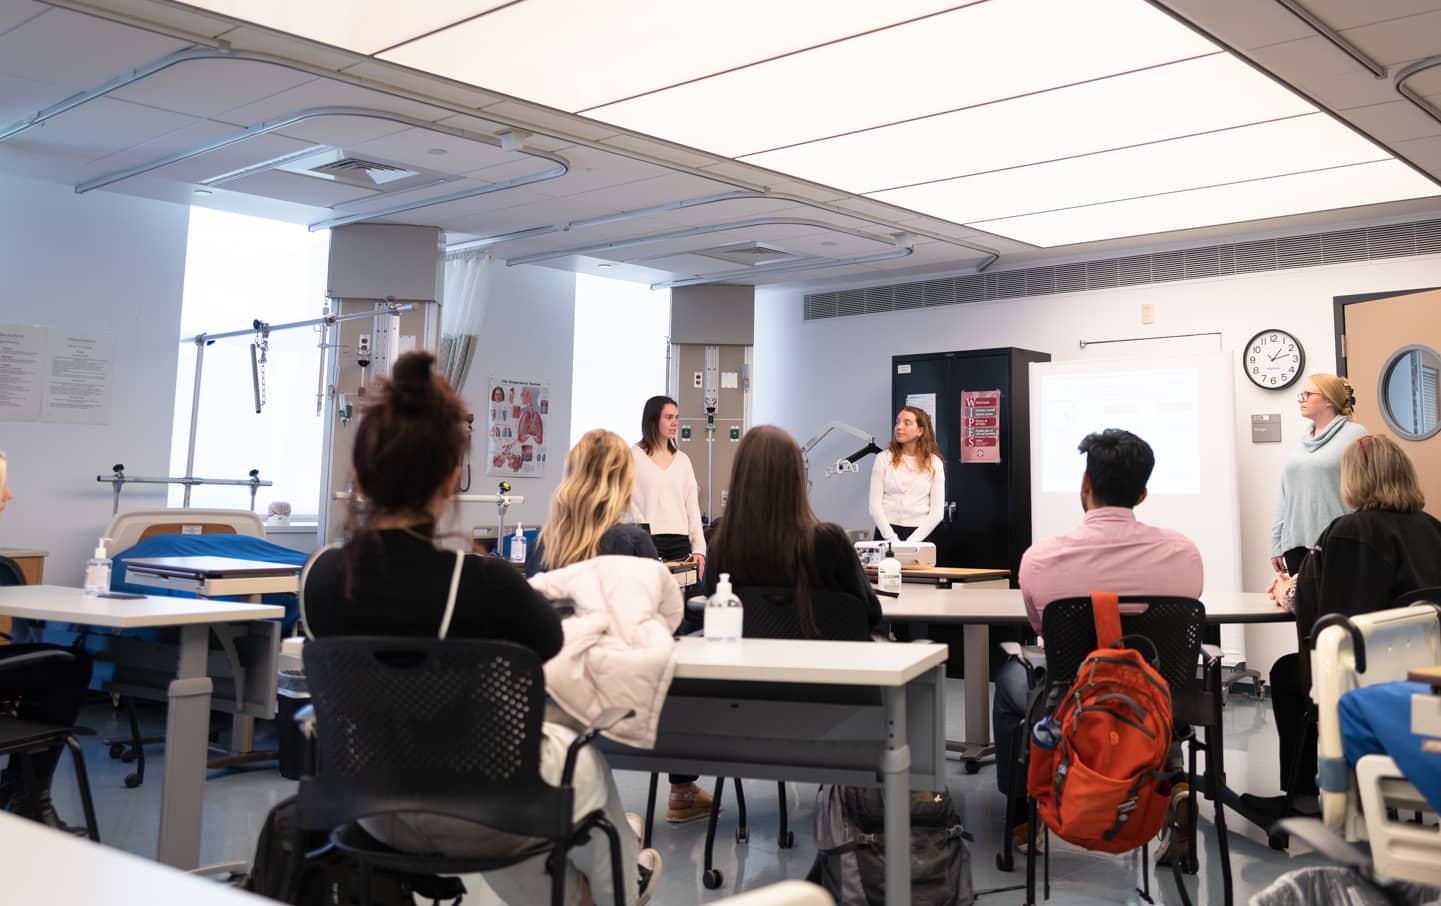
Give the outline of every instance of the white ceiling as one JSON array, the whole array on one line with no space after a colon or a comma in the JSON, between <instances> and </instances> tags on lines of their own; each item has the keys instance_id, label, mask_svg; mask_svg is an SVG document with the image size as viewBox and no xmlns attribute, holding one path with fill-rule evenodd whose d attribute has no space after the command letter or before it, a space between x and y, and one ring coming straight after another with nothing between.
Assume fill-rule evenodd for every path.
<instances>
[{"instance_id":1,"label":"white ceiling","mask_svg":"<svg viewBox=\"0 0 1441 906\"><path fill-rule=\"evenodd\" d=\"M712 8L677 0L628 0L622 5L566 0L411 0L403 18L376 0L206 0L207 11L167 0L0 0L0 169L96 191L116 191L321 225L362 220L442 226L453 244L475 242L513 265L528 262L655 283L704 280L839 285L1035 264L1441 214L1441 120L1397 92L1396 73L1441 50L1441 0L1302 0L1384 72L1379 79L1277 0L1166 0L1192 31L1146 0L988 0L953 2L841 0L737 1ZM321 147L417 174L402 192L268 168ZM1441 108L1441 66L1407 81L1423 102ZM736 247L779 249L739 265ZM1007 16L1030 14L1023 30Z\"/></svg>"}]
</instances>

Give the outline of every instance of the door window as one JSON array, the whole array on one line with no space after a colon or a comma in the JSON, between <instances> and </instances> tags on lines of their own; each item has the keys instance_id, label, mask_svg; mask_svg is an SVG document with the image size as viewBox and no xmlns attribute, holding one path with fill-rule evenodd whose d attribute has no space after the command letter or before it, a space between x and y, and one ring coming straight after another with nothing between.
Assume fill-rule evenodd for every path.
<instances>
[{"instance_id":1,"label":"door window","mask_svg":"<svg viewBox=\"0 0 1441 906\"><path fill-rule=\"evenodd\" d=\"M1411 440L1424 440L1436 434L1441 427L1441 401L1438 397L1438 381L1441 377L1441 354L1427 346L1409 345L1392 353L1382 370L1378 395L1380 400L1383 418L1391 429L1404 438Z\"/></svg>"}]
</instances>

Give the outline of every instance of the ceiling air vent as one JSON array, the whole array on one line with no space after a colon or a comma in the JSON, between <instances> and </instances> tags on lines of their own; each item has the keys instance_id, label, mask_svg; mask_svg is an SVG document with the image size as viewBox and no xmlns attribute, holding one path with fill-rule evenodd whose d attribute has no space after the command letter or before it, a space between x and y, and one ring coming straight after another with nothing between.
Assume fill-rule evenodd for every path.
<instances>
[{"instance_id":1,"label":"ceiling air vent","mask_svg":"<svg viewBox=\"0 0 1441 906\"><path fill-rule=\"evenodd\" d=\"M697 250L691 253L732 263L756 267L784 262L794 262L806 260L806 256L799 256L779 248L753 241Z\"/></svg>"},{"instance_id":2,"label":"ceiling air vent","mask_svg":"<svg viewBox=\"0 0 1441 906\"><path fill-rule=\"evenodd\" d=\"M354 157L346 158L311 168L312 173L335 176L346 181L359 180L368 181L378 186L382 186L395 180L404 179L418 175L418 171L408 170L401 167Z\"/></svg>"}]
</instances>

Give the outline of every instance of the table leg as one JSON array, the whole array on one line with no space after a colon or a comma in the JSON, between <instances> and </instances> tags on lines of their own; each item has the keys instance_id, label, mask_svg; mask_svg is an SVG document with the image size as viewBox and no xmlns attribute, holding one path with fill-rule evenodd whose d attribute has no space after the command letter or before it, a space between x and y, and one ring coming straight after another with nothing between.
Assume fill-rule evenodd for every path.
<instances>
[{"instance_id":1,"label":"table leg","mask_svg":"<svg viewBox=\"0 0 1441 906\"><path fill-rule=\"evenodd\" d=\"M881 765L884 798L885 870L886 902L899 904L910 902L910 783L909 774L911 755L907 740L907 718L906 691L904 687L887 687L885 691L885 706L887 721L887 743Z\"/></svg>"},{"instance_id":2,"label":"table leg","mask_svg":"<svg viewBox=\"0 0 1441 906\"><path fill-rule=\"evenodd\" d=\"M212 681L207 674L209 626L200 624L182 626L176 677L168 685L168 706L158 853L159 862L183 869L190 869L199 866L202 815Z\"/></svg>"},{"instance_id":3,"label":"table leg","mask_svg":"<svg viewBox=\"0 0 1441 906\"><path fill-rule=\"evenodd\" d=\"M989 626L983 623L967 623L963 630L963 651L965 667L965 741L947 740L946 750L962 755L968 774L978 771L978 760L994 752L990 731L990 706L989 697L990 655Z\"/></svg>"}]
</instances>

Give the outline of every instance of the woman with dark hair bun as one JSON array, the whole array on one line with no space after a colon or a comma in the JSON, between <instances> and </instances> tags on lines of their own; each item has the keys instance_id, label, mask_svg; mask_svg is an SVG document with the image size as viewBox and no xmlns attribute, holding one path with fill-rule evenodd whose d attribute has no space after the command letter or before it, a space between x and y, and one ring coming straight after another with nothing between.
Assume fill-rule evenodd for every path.
<instances>
[{"instance_id":1,"label":"woman with dark hair bun","mask_svg":"<svg viewBox=\"0 0 1441 906\"><path fill-rule=\"evenodd\" d=\"M433 370L434 356L418 351L397 358L390 379L381 379L366 397L352 448L355 487L346 542L320 550L307 564L301 578L301 617L308 636L457 637L511 641L533 649L544 662L557 654L564 643L560 619L550 601L531 587L514 567L502 560L469 555L441 547L438 526L450 511L468 445L465 404ZM367 830L383 842L403 851L438 852L452 856L491 855L528 847L526 839L442 816L414 814L365 821ZM578 818L602 807L618 829L628 824L604 757L587 747L576 767L574 813ZM609 847L602 835L593 833L591 842L568 851L569 871L580 876L567 883L566 892L575 903L587 886L595 904L613 903ZM539 857L487 875L487 882L506 902L528 902L545 875L544 860ZM542 742L541 771L547 782L558 782L574 729L547 722ZM626 900L634 900L638 857L655 881L659 874L659 856L649 849L639 854L637 837L622 833L623 859L630 885Z\"/></svg>"}]
</instances>

